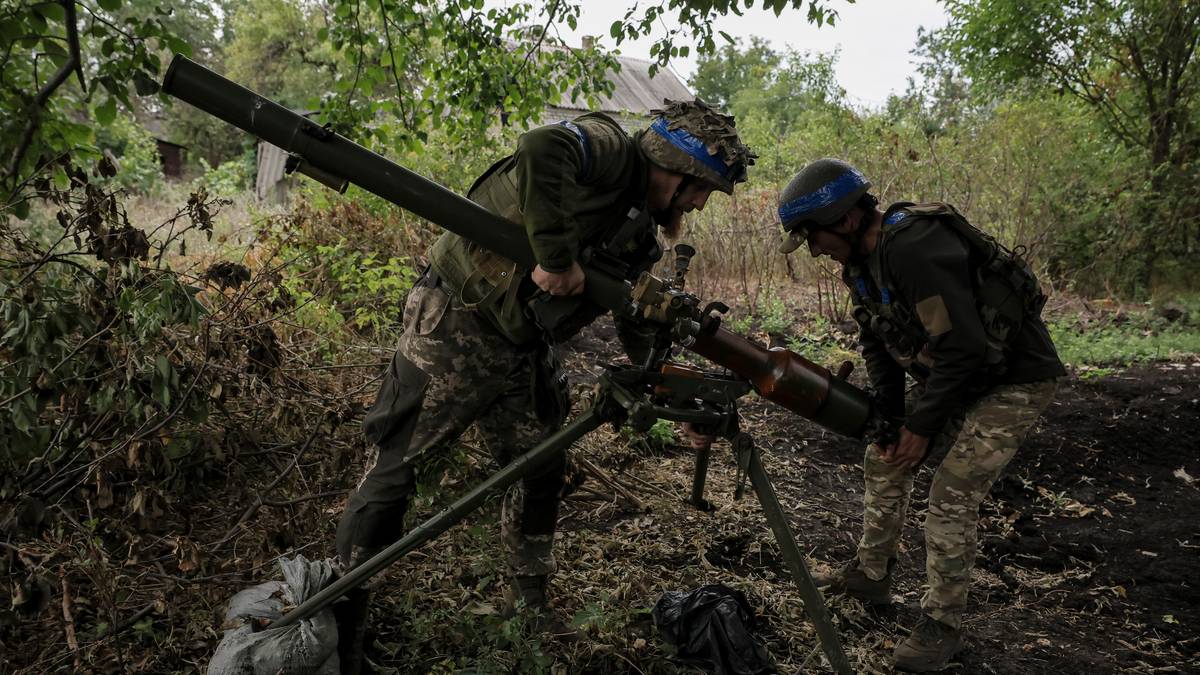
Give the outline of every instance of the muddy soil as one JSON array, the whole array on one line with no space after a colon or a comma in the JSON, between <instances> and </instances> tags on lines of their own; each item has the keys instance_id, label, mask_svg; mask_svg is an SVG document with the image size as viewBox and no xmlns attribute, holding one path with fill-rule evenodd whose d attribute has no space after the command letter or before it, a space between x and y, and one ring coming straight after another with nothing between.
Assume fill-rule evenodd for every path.
<instances>
[{"instance_id":1,"label":"muddy soil","mask_svg":"<svg viewBox=\"0 0 1200 675\"><path fill-rule=\"evenodd\" d=\"M1200 672L1200 362L1143 364L1090 380L1071 375L981 509L980 548L966 623L967 646L948 672L971 673ZM862 448L858 443L838 438L773 405L750 396L741 409L746 425L765 450L782 504L789 508L801 547L809 551L814 565L849 560L860 530ZM886 669L891 649L920 615L925 556L921 526L935 456L920 469L897 573L896 603L888 609L864 612L856 603L829 602L841 625L847 650L871 648ZM745 536L722 540L717 532L705 558L737 577L771 569L786 579L784 563L769 550L752 551ZM571 363L579 380L611 353L611 342L601 333L577 339Z\"/></svg>"}]
</instances>

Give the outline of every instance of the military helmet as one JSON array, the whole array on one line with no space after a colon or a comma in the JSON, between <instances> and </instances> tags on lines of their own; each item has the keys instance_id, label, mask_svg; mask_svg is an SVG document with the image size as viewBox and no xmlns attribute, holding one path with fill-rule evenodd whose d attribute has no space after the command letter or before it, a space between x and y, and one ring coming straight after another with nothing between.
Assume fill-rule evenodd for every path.
<instances>
[{"instance_id":1,"label":"military helmet","mask_svg":"<svg viewBox=\"0 0 1200 675\"><path fill-rule=\"evenodd\" d=\"M640 145L649 160L665 169L705 180L726 194L732 194L734 184L746 181L747 166L752 165L756 156L739 138L733 117L720 112L699 99L689 101L664 100L664 108L650 111L655 120L640 137Z\"/></svg>"},{"instance_id":2,"label":"military helmet","mask_svg":"<svg viewBox=\"0 0 1200 675\"><path fill-rule=\"evenodd\" d=\"M862 173L847 162L831 158L823 158L812 162L800 170L779 196L779 218L784 231L780 249L781 253L790 253L807 240L808 231L832 225L838 222L870 188L871 184Z\"/></svg>"}]
</instances>

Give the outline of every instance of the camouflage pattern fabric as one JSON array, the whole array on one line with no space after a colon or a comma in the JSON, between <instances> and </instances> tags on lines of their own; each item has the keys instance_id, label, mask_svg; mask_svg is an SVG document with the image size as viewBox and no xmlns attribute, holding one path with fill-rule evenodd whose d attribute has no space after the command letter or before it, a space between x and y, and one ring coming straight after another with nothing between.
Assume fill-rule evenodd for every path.
<instances>
[{"instance_id":1,"label":"camouflage pattern fabric","mask_svg":"<svg viewBox=\"0 0 1200 675\"><path fill-rule=\"evenodd\" d=\"M338 528L337 545L340 558L350 565L361 561L362 553L387 546L404 534L404 518L421 466L435 461L475 422L485 445L498 464L504 465L561 427L566 415L565 382L549 348L541 342L533 348L517 348L478 313L465 307L442 288L418 285L410 292L405 309L403 333L376 402L363 421L364 434L377 448L356 491L351 495ZM513 575L549 574L556 568L552 548L565 461L562 455L510 489L503 499L502 537Z\"/></svg>"},{"instance_id":2,"label":"camouflage pattern fabric","mask_svg":"<svg viewBox=\"0 0 1200 675\"><path fill-rule=\"evenodd\" d=\"M922 609L934 619L956 628L960 627L977 550L978 507L1016 452L1025 435L1053 398L1059 380L1049 379L1027 384L1001 385L989 391L961 413L952 417L930 446L936 451L949 447L934 474L929 494L925 528L928 588L922 600ZM859 566L867 576L878 581L887 575L888 560L896 557L913 484L913 470L896 469L882 461L878 448L872 444L866 450L864 464L865 480L863 534L858 547Z\"/></svg>"},{"instance_id":3,"label":"camouflage pattern fabric","mask_svg":"<svg viewBox=\"0 0 1200 675\"><path fill-rule=\"evenodd\" d=\"M739 138L734 117L720 112L701 100L679 101L664 99L664 108L649 110L649 116L664 119L670 130L683 129L702 143L709 156L726 167L720 173L675 146L661 135L649 129L638 137L645 154L654 162L671 171L704 179L723 192L731 194L735 183L745 182L748 168L758 156Z\"/></svg>"}]
</instances>

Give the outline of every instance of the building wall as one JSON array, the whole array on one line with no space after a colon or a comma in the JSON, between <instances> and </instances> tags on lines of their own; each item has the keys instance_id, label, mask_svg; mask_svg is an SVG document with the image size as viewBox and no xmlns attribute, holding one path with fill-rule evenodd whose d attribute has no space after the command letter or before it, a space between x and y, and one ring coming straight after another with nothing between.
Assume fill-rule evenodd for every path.
<instances>
[{"instance_id":1,"label":"building wall","mask_svg":"<svg viewBox=\"0 0 1200 675\"><path fill-rule=\"evenodd\" d=\"M162 168L163 176L170 178L178 178L182 177L183 171L183 156L184 148L178 145L156 139L156 147Z\"/></svg>"}]
</instances>

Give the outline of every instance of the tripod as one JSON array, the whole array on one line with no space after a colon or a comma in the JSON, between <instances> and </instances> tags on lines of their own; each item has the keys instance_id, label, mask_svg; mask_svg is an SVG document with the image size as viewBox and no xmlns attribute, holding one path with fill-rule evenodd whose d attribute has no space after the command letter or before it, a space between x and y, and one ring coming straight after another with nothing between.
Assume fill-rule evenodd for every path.
<instances>
[{"instance_id":1,"label":"tripod","mask_svg":"<svg viewBox=\"0 0 1200 675\"><path fill-rule=\"evenodd\" d=\"M662 360L649 358L645 367L609 367L600 379L591 407L530 451L517 458L400 539L355 568L269 626L280 628L310 617L391 564L463 520L494 492L503 491L548 460L605 423L646 431L660 418L697 425L716 437L730 440L741 475L748 477L803 600L805 611L814 625L824 651L835 672L844 675L853 672L831 622L824 601L809 572L752 437L740 429L736 401L752 389L746 380L668 363L653 371L649 365ZM700 509L709 508L703 496L710 451L706 446L697 451L690 503ZM736 496L742 497L743 487L740 480Z\"/></svg>"}]
</instances>

